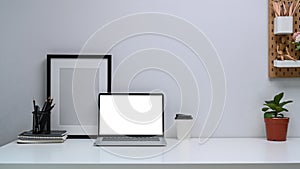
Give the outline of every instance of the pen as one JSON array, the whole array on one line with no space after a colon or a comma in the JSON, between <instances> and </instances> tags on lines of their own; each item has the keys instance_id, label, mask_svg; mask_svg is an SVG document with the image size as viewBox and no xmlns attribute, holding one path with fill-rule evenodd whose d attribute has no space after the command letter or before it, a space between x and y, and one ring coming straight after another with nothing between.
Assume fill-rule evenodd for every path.
<instances>
[{"instance_id":1,"label":"pen","mask_svg":"<svg viewBox=\"0 0 300 169\"><path fill-rule=\"evenodd\" d=\"M35 110L36 104L34 98L33 100L33 106L35 112Z\"/></svg>"},{"instance_id":2,"label":"pen","mask_svg":"<svg viewBox=\"0 0 300 169\"><path fill-rule=\"evenodd\" d=\"M50 105L51 107L51 103L47 100L46 104L45 111L48 111L49 107Z\"/></svg>"}]
</instances>

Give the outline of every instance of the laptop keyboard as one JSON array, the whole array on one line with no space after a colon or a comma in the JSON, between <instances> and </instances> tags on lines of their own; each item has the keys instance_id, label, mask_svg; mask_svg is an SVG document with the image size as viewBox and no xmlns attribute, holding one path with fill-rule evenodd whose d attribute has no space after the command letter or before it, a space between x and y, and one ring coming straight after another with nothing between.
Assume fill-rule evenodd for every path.
<instances>
[{"instance_id":1,"label":"laptop keyboard","mask_svg":"<svg viewBox=\"0 0 300 169\"><path fill-rule=\"evenodd\" d=\"M157 137L118 137L114 136L116 137L105 137L101 140L104 141L159 141L161 140Z\"/></svg>"}]
</instances>

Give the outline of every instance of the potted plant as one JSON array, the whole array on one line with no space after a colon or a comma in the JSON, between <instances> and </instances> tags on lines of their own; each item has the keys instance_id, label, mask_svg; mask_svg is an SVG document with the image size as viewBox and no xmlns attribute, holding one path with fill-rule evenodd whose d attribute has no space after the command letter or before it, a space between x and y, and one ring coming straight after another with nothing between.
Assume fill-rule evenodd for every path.
<instances>
[{"instance_id":1,"label":"potted plant","mask_svg":"<svg viewBox=\"0 0 300 169\"><path fill-rule=\"evenodd\" d=\"M285 141L286 139L288 126L289 118L284 116L283 112L288 112L288 111L284 106L289 103L294 102L291 100L287 101L283 101L281 102L282 97L283 99L284 94L285 93L281 92L274 97L274 99L269 101L265 101L264 108L263 106L262 110L264 113L264 119L266 127L267 140L272 141Z\"/></svg>"}]
</instances>

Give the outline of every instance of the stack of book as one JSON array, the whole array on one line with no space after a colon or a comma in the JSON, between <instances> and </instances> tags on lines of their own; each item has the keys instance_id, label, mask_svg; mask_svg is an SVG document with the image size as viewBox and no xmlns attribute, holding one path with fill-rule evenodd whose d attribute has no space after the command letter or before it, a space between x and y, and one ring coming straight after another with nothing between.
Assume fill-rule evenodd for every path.
<instances>
[{"instance_id":1,"label":"stack of book","mask_svg":"<svg viewBox=\"0 0 300 169\"><path fill-rule=\"evenodd\" d=\"M18 138L17 143L26 144L43 143L63 143L67 138L67 131L63 130L53 130L48 134L33 134L32 131L26 131L18 135Z\"/></svg>"}]
</instances>

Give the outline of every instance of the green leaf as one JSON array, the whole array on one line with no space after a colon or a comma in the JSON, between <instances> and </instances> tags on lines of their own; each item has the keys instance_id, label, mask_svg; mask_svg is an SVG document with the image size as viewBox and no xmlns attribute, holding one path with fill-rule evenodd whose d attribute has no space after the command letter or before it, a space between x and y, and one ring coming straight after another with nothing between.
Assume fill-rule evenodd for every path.
<instances>
[{"instance_id":1,"label":"green leaf","mask_svg":"<svg viewBox=\"0 0 300 169\"><path fill-rule=\"evenodd\" d=\"M283 107L285 105L294 101L290 100L288 101L286 101L279 104L279 106Z\"/></svg>"},{"instance_id":2,"label":"green leaf","mask_svg":"<svg viewBox=\"0 0 300 169\"><path fill-rule=\"evenodd\" d=\"M266 104L270 103L274 103L274 101L272 100L268 101L265 101Z\"/></svg>"},{"instance_id":3,"label":"green leaf","mask_svg":"<svg viewBox=\"0 0 300 169\"><path fill-rule=\"evenodd\" d=\"M272 109L272 110L276 110L276 106L278 106L274 103L269 103L267 104L263 104L266 106Z\"/></svg>"},{"instance_id":4,"label":"green leaf","mask_svg":"<svg viewBox=\"0 0 300 169\"><path fill-rule=\"evenodd\" d=\"M281 102L280 101L283 97L284 93L282 92L280 93L274 97L274 101L277 105Z\"/></svg>"},{"instance_id":5,"label":"green leaf","mask_svg":"<svg viewBox=\"0 0 300 169\"><path fill-rule=\"evenodd\" d=\"M284 108L282 108L282 110L288 112L288 110Z\"/></svg>"},{"instance_id":6,"label":"green leaf","mask_svg":"<svg viewBox=\"0 0 300 169\"><path fill-rule=\"evenodd\" d=\"M269 112L268 113L264 113L264 118L270 118L274 117L275 113Z\"/></svg>"},{"instance_id":7,"label":"green leaf","mask_svg":"<svg viewBox=\"0 0 300 169\"><path fill-rule=\"evenodd\" d=\"M279 112L277 113L284 111L282 107L276 106L276 112Z\"/></svg>"},{"instance_id":8,"label":"green leaf","mask_svg":"<svg viewBox=\"0 0 300 169\"><path fill-rule=\"evenodd\" d=\"M262 107L262 111L266 112L266 111L270 109L268 107L264 107L263 109Z\"/></svg>"},{"instance_id":9,"label":"green leaf","mask_svg":"<svg viewBox=\"0 0 300 169\"><path fill-rule=\"evenodd\" d=\"M276 112L282 112L283 110L283 108L279 106L274 103L271 103L267 104L263 104Z\"/></svg>"}]
</instances>

